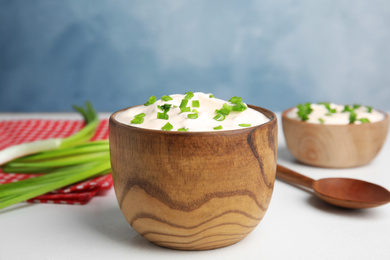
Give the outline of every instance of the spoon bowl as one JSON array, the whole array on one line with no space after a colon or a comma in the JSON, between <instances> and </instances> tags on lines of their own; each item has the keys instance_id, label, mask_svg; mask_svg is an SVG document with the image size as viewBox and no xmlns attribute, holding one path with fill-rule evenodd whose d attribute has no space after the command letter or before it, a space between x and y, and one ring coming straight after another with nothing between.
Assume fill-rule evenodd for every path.
<instances>
[{"instance_id":1,"label":"spoon bowl","mask_svg":"<svg viewBox=\"0 0 390 260\"><path fill-rule=\"evenodd\" d=\"M371 208L387 204L390 200L390 192L383 187L375 184L360 180L347 178L327 178L316 180L309 178L278 164L276 177L288 182L306 187L314 190L315 195L321 199L329 203L343 208L360 209Z\"/></svg>"}]
</instances>

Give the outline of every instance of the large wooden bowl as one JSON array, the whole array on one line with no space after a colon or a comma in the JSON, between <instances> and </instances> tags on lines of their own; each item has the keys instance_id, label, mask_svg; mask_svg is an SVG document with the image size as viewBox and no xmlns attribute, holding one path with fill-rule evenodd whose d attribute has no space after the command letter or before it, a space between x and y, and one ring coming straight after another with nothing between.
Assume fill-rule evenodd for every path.
<instances>
[{"instance_id":1,"label":"large wooden bowl","mask_svg":"<svg viewBox=\"0 0 390 260\"><path fill-rule=\"evenodd\" d=\"M259 223L265 214L270 202L274 184L277 160L277 119L272 112L262 108L250 106L270 118L269 122L259 126L227 131L199 132L176 132L143 129L125 125L115 120L116 112L109 119L109 140L115 192L122 213L133 228L148 241L163 247L185 250L203 250L224 247L238 242L250 233Z\"/></svg>"},{"instance_id":2,"label":"large wooden bowl","mask_svg":"<svg viewBox=\"0 0 390 260\"><path fill-rule=\"evenodd\" d=\"M389 127L389 116L385 113L385 118L379 122L360 124L336 125L316 124L304 122L290 118L286 115L294 108L286 109L282 114L282 126L288 149L297 160L308 165L331 168L345 168L361 166L367 164L375 158L381 149L386 139Z\"/></svg>"}]
</instances>

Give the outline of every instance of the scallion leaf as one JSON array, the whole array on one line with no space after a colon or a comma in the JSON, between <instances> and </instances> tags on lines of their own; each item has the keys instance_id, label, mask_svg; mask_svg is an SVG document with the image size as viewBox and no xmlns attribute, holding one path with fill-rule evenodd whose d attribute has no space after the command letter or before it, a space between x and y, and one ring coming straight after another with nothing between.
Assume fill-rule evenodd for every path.
<instances>
[{"instance_id":1,"label":"scallion leaf","mask_svg":"<svg viewBox=\"0 0 390 260\"><path fill-rule=\"evenodd\" d=\"M154 104L157 100L155 96L151 96L152 97L149 97L148 101L143 105L148 106Z\"/></svg>"},{"instance_id":2,"label":"scallion leaf","mask_svg":"<svg viewBox=\"0 0 390 260\"><path fill-rule=\"evenodd\" d=\"M192 102L192 106L195 107L200 107L200 105L199 100L193 100Z\"/></svg>"},{"instance_id":3,"label":"scallion leaf","mask_svg":"<svg viewBox=\"0 0 390 260\"><path fill-rule=\"evenodd\" d=\"M356 117L357 117L356 113L353 111L351 111L349 117L349 123L352 124L356 121Z\"/></svg>"},{"instance_id":4,"label":"scallion leaf","mask_svg":"<svg viewBox=\"0 0 390 260\"><path fill-rule=\"evenodd\" d=\"M252 125L250 124L243 123L238 125L241 127L249 127Z\"/></svg>"},{"instance_id":5,"label":"scallion leaf","mask_svg":"<svg viewBox=\"0 0 390 260\"><path fill-rule=\"evenodd\" d=\"M190 119L197 119L198 117L198 113L191 113L193 114L189 114L186 116Z\"/></svg>"},{"instance_id":6,"label":"scallion leaf","mask_svg":"<svg viewBox=\"0 0 390 260\"><path fill-rule=\"evenodd\" d=\"M168 131L172 130L173 128L173 127L168 121L161 129L161 130Z\"/></svg>"},{"instance_id":7,"label":"scallion leaf","mask_svg":"<svg viewBox=\"0 0 390 260\"><path fill-rule=\"evenodd\" d=\"M301 119L303 121L307 121L309 118L309 114L314 110L311 107L311 103L306 103L304 104L298 104L297 107L298 111L297 114Z\"/></svg>"},{"instance_id":8,"label":"scallion leaf","mask_svg":"<svg viewBox=\"0 0 390 260\"><path fill-rule=\"evenodd\" d=\"M188 100L192 98L194 95L192 92L188 92L184 93L187 95L183 98L187 100Z\"/></svg>"},{"instance_id":9,"label":"scallion leaf","mask_svg":"<svg viewBox=\"0 0 390 260\"><path fill-rule=\"evenodd\" d=\"M169 118L168 114L159 112L157 114L157 118L159 119L168 120Z\"/></svg>"},{"instance_id":10,"label":"scallion leaf","mask_svg":"<svg viewBox=\"0 0 390 260\"><path fill-rule=\"evenodd\" d=\"M144 118L146 115L145 113L141 113L136 115L135 116L133 120L131 120L132 125L133 124L142 124L144 122Z\"/></svg>"},{"instance_id":11,"label":"scallion leaf","mask_svg":"<svg viewBox=\"0 0 390 260\"><path fill-rule=\"evenodd\" d=\"M180 108L180 109L182 113L185 112L191 112L191 111L190 107L184 107Z\"/></svg>"},{"instance_id":12,"label":"scallion leaf","mask_svg":"<svg viewBox=\"0 0 390 260\"><path fill-rule=\"evenodd\" d=\"M225 120L225 115L222 113L217 113L217 115L212 118L217 121L221 121Z\"/></svg>"},{"instance_id":13,"label":"scallion leaf","mask_svg":"<svg viewBox=\"0 0 390 260\"><path fill-rule=\"evenodd\" d=\"M165 101L169 101L173 99L172 97L165 95L161 97L161 100Z\"/></svg>"},{"instance_id":14,"label":"scallion leaf","mask_svg":"<svg viewBox=\"0 0 390 260\"><path fill-rule=\"evenodd\" d=\"M186 128L182 127L184 128L179 128L178 131L185 132L189 131L188 130L188 128Z\"/></svg>"},{"instance_id":15,"label":"scallion leaf","mask_svg":"<svg viewBox=\"0 0 390 260\"><path fill-rule=\"evenodd\" d=\"M220 125L213 128L215 130L219 130L223 129L222 125Z\"/></svg>"},{"instance_id":16,"label":"scallion leaf","mask_svg":"<svg viewBox=\"0 0 390 260\"><path fill-rule=\"evenodd\" d=\"M358 120L361 122L364 123L370 123L370 120L367 118L362 118Z\"/></svg>"}]
</instances>

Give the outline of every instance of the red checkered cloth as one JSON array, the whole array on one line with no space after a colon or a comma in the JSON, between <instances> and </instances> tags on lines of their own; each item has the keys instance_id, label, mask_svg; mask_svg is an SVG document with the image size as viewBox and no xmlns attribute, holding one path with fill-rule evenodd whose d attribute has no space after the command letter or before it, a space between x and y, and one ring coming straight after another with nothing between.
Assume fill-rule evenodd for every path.
<instances>
[{"instance_id":1,"label":"red checkered cloth","mask_svg":"<svg viewBox=\"0 0 390 260\"><path fill-rule=\"evenodd\" d=\"M22 143L51 138L65 137L77 132L86 124L81 120L51 120L29 119L27 120L14 120L0 121L0 150L10 146ZM93 197L102 193L111 188L113 184L111 174L105 175L90 179L34 198L26 202L45 203L84 205ZM40 174L21 174L3 173L0 168L0 185L38 176ZM100 121L95 135L91 140L100 140L108 138L108 120L106 119Z\"/></svg>"}]
</instances>

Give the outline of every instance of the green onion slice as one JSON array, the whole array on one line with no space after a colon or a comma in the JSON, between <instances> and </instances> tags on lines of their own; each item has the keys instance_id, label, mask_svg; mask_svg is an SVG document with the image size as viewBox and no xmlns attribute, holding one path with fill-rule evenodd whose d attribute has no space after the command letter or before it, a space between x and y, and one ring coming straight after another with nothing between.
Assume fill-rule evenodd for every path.
<instances>
[{"instance_id":1,"label":"green onion slice","mask_svg":"<svg viewBox=\"0 0 390 260\"><path fill-rule=\"evenodd\" d=\"M173 128L173 127L168 121L161 129L161 130L168 131L172 130Z\"/></svg>"},{"instance_id":2,"label":"green onion slice","mask_svg":"<svg viewBox=\"0 0 390 260\"><path fill-rule=\"evenodd\" d=\"M188 100L192 98L194 95L192 92L188 92L184 93L187 95L183 98L187 100Z\"/></svg>"},{"instance_id":3,"label":"green onion slice","mask_svg":"<svg viewBox=\"0 0 390 260\"><path fill-rule=\"evenodd\" d=\"M189 114L186 116L190 119L197 119L198 117L198 113L191 113L193 114Z\"/></svg>"},{"instance_id":4,"label":"green onion slice","mask_svg":"<svg viewBox=\"0 0 390 260\"><path fill-rule=\"evenodd\" d=\"M148 101L143 105L148 106L154 104L157 100L155 96L151 96L152 97L149 97Z\"/></svg>"},{"instance_id":5,"label":"green onion slice","mask_svg":"<svg viewBox=\"0 0 390 260\"><path fill-rule=\"evenodd\" d=\"M223 129L222 125L219 125L219 126L212 128L215 130L219 130Z\"/></svg>"},{"instance_id":6,"label":"green onion slice","mask_svg":"<svg viewBox=\"0 0 390 260\"><path fill-rule=\"evenodd\" d=\"M165 101L169 101L173 99L172 97L165 95L164 94L161 98L161 100Z\"/></svg>"},{"instance_id":7,"label":"green onion slice","mask_svg":"<svg viewBox=\"0 0 390 260\"><path fill-rule=\"evenodd\" d=\"M192 106L195 107L200 107L200 105L199 100L193 100L192 102Z\"/></svg>"}]
</instances>

